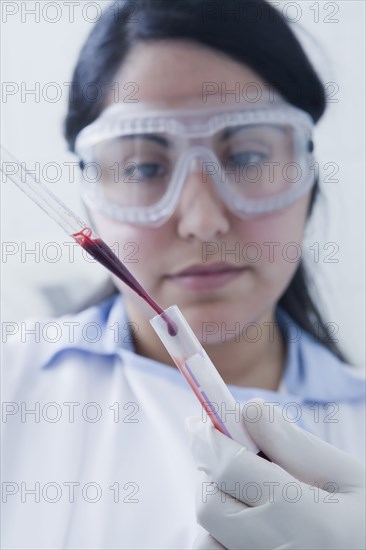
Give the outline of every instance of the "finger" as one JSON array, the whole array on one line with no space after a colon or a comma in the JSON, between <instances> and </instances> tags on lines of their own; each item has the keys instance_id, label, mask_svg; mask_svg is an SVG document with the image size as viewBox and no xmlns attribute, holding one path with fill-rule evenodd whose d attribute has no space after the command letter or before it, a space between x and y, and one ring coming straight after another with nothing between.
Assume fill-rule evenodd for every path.
<instances>
[{"instance_id":1,"label":"finger","mask_svg":"<svg viewBox=\"0 0 366 550\"><path fill-rule=\"evenodd\" d=\"M231 495L249 506L258 506L268 502L274 487L283 486L294 479L276 465L260 458L214 428L211 424L202 422L199 418L194 417L187 420L186 425L190 435L191 450L197 464L198 469L204 471L209 480L215 482L221 491Z\"/></svg>"},{"instance_id":2,"label":"finger","mask_svg":"<svg viewBox=\"0 0 366 550\"><path fill-rule=\"evenodd\" d=\"M249 510L249 507L231 496L221 491L216 483L211 483L207 477L205 482L196 485L196 508L197 522L207 531L221 544L226 548L232 548L235 540L235 536L228 537L227 531L234 529L237 534L238 522L241 522L241 514L245 511ZM236 517L236 521L232 520Z\"/></svg>"},{"instance_id":3,"label":"finger","mask_svg":"<svg viewBox=\"0 0 366 550\"><path fill-rule=\"evenodd\" d=\"M207 532L203 532L198 535L194 541L192 548L192 550L225 550L223 546Z\"/></svg>"},{"instance_id":4,"label":"finger","mask_svg":"<svg viewBox=\"0 0 366 550\"><path fill-rule=\"evenodd\" d=\"M336 483L339 490L349 490L359 485L363 467L355 458L329 444L312 434L300 428L285 418L280 408L265 403L263 399L257 399L247 401L246 406L254 405L258 411L255 423L244 414L242 415L248 432L259 448L273 461L299 480L311 485L316 482L324 486L328 483Z\"/></svg>"},{"instance_id":5,"label":"finger","mask_svg":"<svg viewBox=\"0 0 366 550\"><path fill-rule=\"evenodd\" d=\"M273 512L271 513L271 504L254 508L247 506L221 491L216 486L216 491L209 495L209 497L202 500L199 487L196 494L197 522L207 531L226 549L257 550L262 550L270 548L276 548L279 543L284 543L284 538L273 519Z\"/></svg>"}]
</instances>

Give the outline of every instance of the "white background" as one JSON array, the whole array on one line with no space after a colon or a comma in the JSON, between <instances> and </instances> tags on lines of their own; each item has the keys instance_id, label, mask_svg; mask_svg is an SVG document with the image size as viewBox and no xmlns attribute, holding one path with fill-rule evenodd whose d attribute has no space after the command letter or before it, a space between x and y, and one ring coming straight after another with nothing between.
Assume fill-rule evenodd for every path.
<instances>
[{"instance_id":1,"label":"white background","mask_svg":"<svg viewBox=\"0 0 366 550\"><path fill-rule=\"evenodd\" d=\"M364 304L365 246L365 165L364 161L365 141L365 1L309 2L301 0L297 2L273 2L292 20L296 19L316 40L320 47L312 49L313 61L319 68L323 81L335 83L333 100L315 133L317 158L321 167L328 163L336 163L340 171L332 177L339 181L323 183L322 188L325 200L319 202L307 234L304 250L319 242L321 261L309 263L321 296L322 309L325 319L338 325L339 344L353 363L363 369L365 362L364 336L365 328ZM62 134L62 128L69 88L63 84L70 81L79 50L95 21L99 9L108 7L108 2L11 2L1 1L2 36L1 41L1 69L2 91L15 87L14 95L1 95L2 120L1 141L12 153L31 167L38 161L43 166L50 162L63 163L76 160L67 150ZM92 292L106 276L103 267L83 261L80 248L75 249L75 261L70 263L70 251L62 243L70 240L63 231L11 183L2 183L1 223L3 247L9 252L12 247L16 253L2 257L2 321L13 321L63 310L60 304L54 304L53 310L45 296L45 289L56 289L61 302L76 301ZM70 183L65 167L63 180L49 185L70 207L83 215L78 196L78 179ZM334 256L338 263L324 262L333 248L322 249L328 243L335 243L340 248ZM52 102L56 88L47 87L50 82L57 82L63 93L59 101ZM24 95L24 91L36 88L38 82L40 91L38 102L32 94ZM24 256L24 251L39 246L40 254ZM52 257L58 252L62 257L52 264ZM28 10L39 12L39 21ZM330 176L332 170L328 167L322 174ZM57 244L52 248L46 246L51 240ZM56 173L49 170L49 179Z\"/></svg>"}]
</instances>

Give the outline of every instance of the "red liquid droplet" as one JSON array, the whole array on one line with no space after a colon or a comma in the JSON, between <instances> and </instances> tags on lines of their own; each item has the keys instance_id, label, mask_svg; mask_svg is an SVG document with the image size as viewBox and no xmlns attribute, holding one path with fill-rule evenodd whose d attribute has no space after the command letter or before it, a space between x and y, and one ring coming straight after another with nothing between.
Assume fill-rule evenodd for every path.
<instances>
[{"instance_id":1,"label":"red liquid droplet","mask_svg":"<svg viewBox=\"0 0 366 550\"><path fill-rule=\"evenodd\" d=\"M92 231L90 228L84 228L79 232L71 235L82 248L86 250L92 257L123 281L152 307L157 314L161 315L164 320L167 324L168 332L171 336L175 336L179 330L176 325L153 299L138 282L135 278L123 264L106 243L101 238L91 239Z\"/></svg>"},{"instance_id":2,"label":"red liquid droplet","mask_svg":"<svg viewBox=\"0 0 366 550\"><path fill-rule=\"evenodd\" d=\"M178 331L178 327L174 321L168 317L168 315L164 312L162 315L162 317L166 323L167 325L168 332L170 336L174 337L177 335Z\"/></svg>"}]
</instances>

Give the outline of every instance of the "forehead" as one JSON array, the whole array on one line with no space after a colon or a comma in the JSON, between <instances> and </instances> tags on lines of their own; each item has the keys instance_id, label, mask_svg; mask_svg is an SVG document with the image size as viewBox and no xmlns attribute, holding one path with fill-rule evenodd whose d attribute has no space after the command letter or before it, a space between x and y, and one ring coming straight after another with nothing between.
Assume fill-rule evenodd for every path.
<instances>
[{"instance_id":1,"label":"forehead","mask_svg":"<svg viewBox=\"0 0 366 550\"><path fill-rule=\"evenodd\" d=\"M269 96L270 92L268 84L264 82L260 76L249 67L220 52L199 44L187 41L168 40L166 41L152 41L138 44L132 48L114 78L105 106L110 105L116 101L134 104L128 100L134 99L138 102L159 102L167 108L179 107L191 98L200 98L204 104L218 105L225 103L242 103L251 100L261 94L263 99ZM118 89L118 95L114 92Z\"/></svg>"}]
</instances>

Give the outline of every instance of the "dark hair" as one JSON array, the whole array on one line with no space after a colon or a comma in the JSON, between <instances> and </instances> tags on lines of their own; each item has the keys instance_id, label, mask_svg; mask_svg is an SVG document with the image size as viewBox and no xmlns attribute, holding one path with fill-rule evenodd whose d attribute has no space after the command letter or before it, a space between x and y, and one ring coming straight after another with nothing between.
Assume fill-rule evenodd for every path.
<instances>
[{"instance_id":1,"label":"dark hair","mask_svg":"<svg viewBox=\"0 0 366 550\"><path fill-rule=\"evenodd\" d=\"M65 122L65 134L70 150L74 150L75 139L79 131L94 120L103 109L105 97L117 71L134 45L145 41L181 39L207 46L227 55L251 68L285 97L289 102L310 114L316 123L327 108L324 88L302 47L282 15L264 0L228 0L222 1L190 0L117 0L107 7L94 27L81 51L73 76L73 92L70 96L67 116ZM310 276L301 261L291 282L279 301L279 305L283 307L298 325L319 341L344 362L345 358L332 339L330 332L310 294ZM309 216L319 189L317 180L311 195ZM94 86L97 91L96 98L88 97L84 90ZM109 294L118 293L117 289L109 283ZM108 296L100 294L98 298Z\"/></svg>"}]
</instances>

